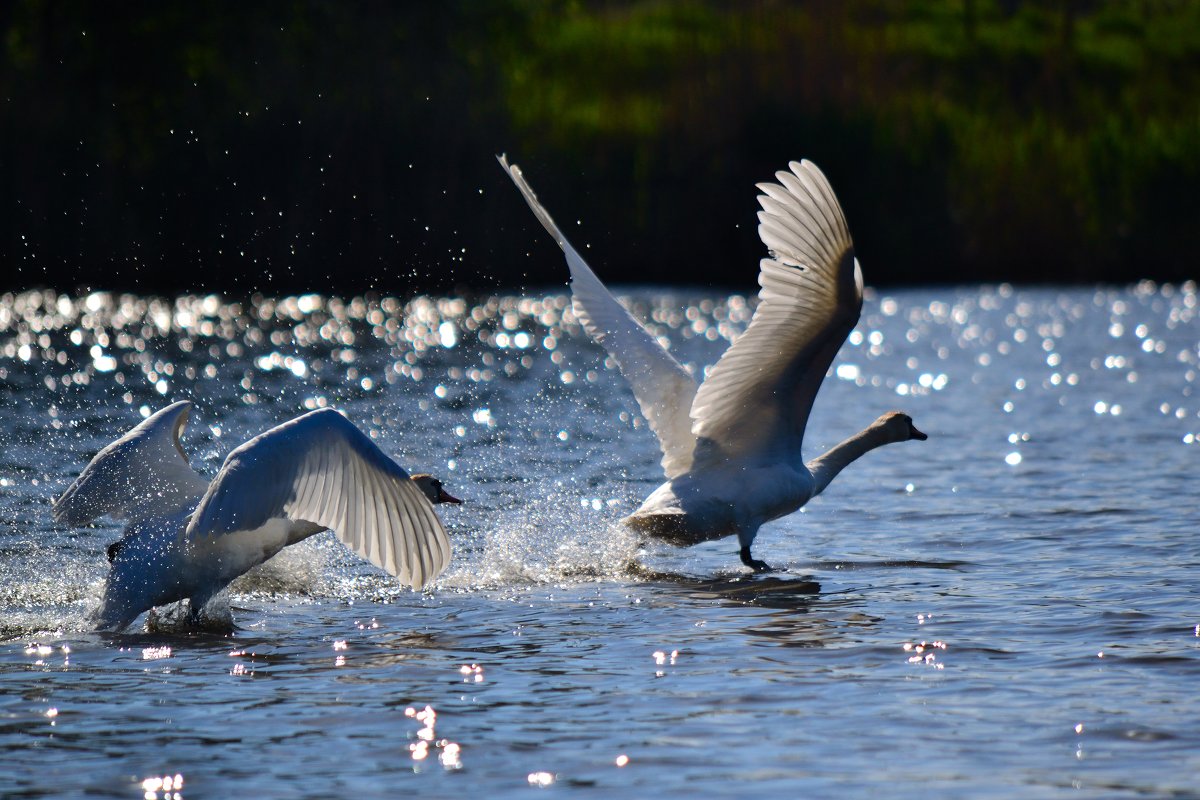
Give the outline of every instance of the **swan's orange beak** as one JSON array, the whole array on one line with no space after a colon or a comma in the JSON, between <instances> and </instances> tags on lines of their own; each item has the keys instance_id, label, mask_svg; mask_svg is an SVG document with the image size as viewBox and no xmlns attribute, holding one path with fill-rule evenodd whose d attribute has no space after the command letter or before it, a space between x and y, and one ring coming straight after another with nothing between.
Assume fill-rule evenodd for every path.
<instances>
[{"instance_id":1,"label":"swan's orange beak","mask_svg":"<svg viewBox=\"0 0 1200 800\"><path fill-rule=\"evenodd\" d=\"M441 503L462 504L461 500L452 496L442 488L439 487L436 499L436 503Z\"/></svg>"}]
</instances>

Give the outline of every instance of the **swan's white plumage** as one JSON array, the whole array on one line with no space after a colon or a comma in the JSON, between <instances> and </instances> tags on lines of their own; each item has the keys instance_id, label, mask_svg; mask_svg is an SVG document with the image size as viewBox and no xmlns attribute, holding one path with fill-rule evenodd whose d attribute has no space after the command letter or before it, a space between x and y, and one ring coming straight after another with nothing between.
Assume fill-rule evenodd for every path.
<instances>
[{"instance_id":1,"label":"swan's white plumage","mask_svg":"<svg viewBox=\"0 0 1200 800\"><path fill-rule=\"evenodd\" d=\"M760 262L760 302L749 327L722 356L700 386L647 329L619 304L561 232L526 181L519 168L498 157L534 213L564 251L572 279L573 308L585 331L617 361L662 448L664 473L671 479L719 459L743 456L761 464L785 460L800 462L800 445L816 393L834 356L858 320L862 301L862 279L844 215L824 175L809 161L789 163L792 172L778 171L779 184L760 183L759 234L773 256Z\"/></svg>"},{"instance_id":2,"label":"swan's white plumage","mask_svg":"<svg viewBox=\"0 0 1200 800\"><path fill-rule=\"evenodd\" d=\"M808 465L802 459L802 440L815 397L840 346L860 318L863 280L844 215L825 176L810 161L790 162L789 170L776 173L777 183L760 183L759 235L772 256L760 262L758 306L746 331L728 348L699 387L659 342L621 307L559 231L515 165L499 159L533 211L565 252L572 278L573 307L588 334L618 362L661 445L667 480L624 522L638 529L680 545L737 534L742 545L741 560L757 570L768 567L750 556L750 545L762 523L795 511L823 489L844 466L880 444L926 438L905 414L890 412Z\"/></svg>"},{"instance_id":3,"label":"swan's white plumage","mask_svg":"<svg viewBox=\"0 0 1200 800\"><path fill-rule=\"evenodd\" d=\"M185 537L192 542L257 528L276 517L309 522L331 529L350 549L416 589L441 573L450 560L450 541L434 509L407 473L378 449L360 430L332 408L314 411L278 426L246 442L231 452L200 502L186 530Z\"/></svg>"},{"instance_id":4,"label":"swan's white plumage","mask_svg":"<svg viewBox=\"0 0 1200 800\"><path fill-rule=\"evenodd\" d=\"M774 257L760 261L760 301L749 327L721 357L699 389L691 406L694 434L706 442L696 460L744 457L762 464L791 461L799 466L804 432L819 387L840 346L859 319L862 302L862 278L843 213L824 175L810 161L789 163L792 171L775 173L781 185L760 184L759 234Z\"/></svg>"},{"instance_id":5,"label":"swan's white plumage","mask_svg":"<svg viewBox=\"0 0 1200 800\"><path fill-rule=\"evenodd\" d=\"M211 484L190 469L178 439L192 404L183 400L157 412L99 453L52 507L55 520L78 526L105 514L130 521L123 538L109 550L112 565L97 618L100 628L118 630L151 607L191 598L193 613L235 578L286 547L329 527L352 550L416 589L437 577L450 561L451 544L431 502L459 502L442 492L440 482L420 475L440 496L427 496L420 486L353 424L331 408L312 412L258 435L232 452Z\"/></svg>"},{"instance_id":6,"label":"swan's white plumage","mask_svg":"<svg viewBox=\"0 0 1200 800\"><path fill-rule=\"evenodd\" d=\"M509 164L502 154L498 159L518 188L534 214L563 250L572 278L573 312L589 336L603 347L616 361L623 375L629 383L643 415L658 438L663 455L662 466L668 478L685 473L690 469L695 442L689 410L697 390L696 380L658 341L654 335L636 320L611 294L565 237L525 180L518 166Z\"/></svg>"}]
</instances>

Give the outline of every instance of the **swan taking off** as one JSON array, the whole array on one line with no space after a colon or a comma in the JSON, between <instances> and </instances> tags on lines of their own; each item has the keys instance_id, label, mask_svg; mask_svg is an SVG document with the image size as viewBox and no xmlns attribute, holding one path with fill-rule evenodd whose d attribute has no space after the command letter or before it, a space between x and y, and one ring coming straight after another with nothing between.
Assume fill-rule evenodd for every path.
<instances>
[{"instance_id":1,"label":"swan taking off","mask_svg":"<svg viewBox=\"0 0 1200 800\"><path fill-rule=\"evenodd\" d=\"M776 172L777 183L760 183L759 235L771 254L760 262L760 302L747 329L726 351L699 386L683 366L617 302L562 233L525 180L519 168L498 157L534 213L564 251L572 279L573 312L587 333L614 358L631 387L642 413L659 439L666 481L623 521L633 529L682 546L737 534L742 563L760 572L770 566L752 557L750 547L761 525L796 511L823 490L844 467L872 449L888 443L927 438L904 413L890 412L806 465L801 456L802 441L814 399L837 352L860 317L863 281L844 215L826 178L812 162L790 162L790 171Z\"/></svg>"},{"instance_id":2,"label":"swan taking off","mask_svg":"<svg viewBox=\"0 0 1200 800\"><path fill-rule=\"evenodd\" d=\"M179 441L193 403L182 400L160 410L99 452L52 507L53 520L78 527L102 515L130 521L121 539L108 549L111 568L96 618L98 630L122 630L146 609L189 598L193 621L207 602L236 578L288 546L329 528L351 549L416 590L438 576L449 562L452 547L432 504L461 502L444 491L441 482L427 475L410 476L340 413L330 409L315 410L258 435L230 453L213 482L204 481L189 465Z\"/></svg>"}]
</instances>

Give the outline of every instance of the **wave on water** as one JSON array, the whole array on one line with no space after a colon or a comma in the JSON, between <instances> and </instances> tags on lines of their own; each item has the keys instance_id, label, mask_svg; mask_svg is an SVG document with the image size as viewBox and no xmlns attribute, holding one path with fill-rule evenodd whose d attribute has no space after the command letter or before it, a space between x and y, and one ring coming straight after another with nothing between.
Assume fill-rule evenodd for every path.
<instances>
[{"instance_id":1,"label":"wave on water","mask_svg":"<svg viewBox=\"0 0 1200 800\"><path fill-rule=\"evenodd\" d=\"M598 515L572 495L553 493L496 514L485 528L466 533L453 533L456 554L450 568L427 592L515 588L557 583L626 579L642 575L640 540L614 519ZM206 627L232 629L236 616L229 608L244 598L396 603L415 595L387 574L362 562L328 533L291 546L234 581L228 589L213 599L205 609ZM101 555L76 553L73 558L58 561L54 570L34 568L35 554L26 553L20 564L11 560L0 572L4 584L0 591L0 603L8 610L0 627L0 639L11 640L41 635L84 632L92 629L91 617L101 602L107 570ZM190 627L186 602L163 606L129 629L158 633L178 633Z\"/></svg>"},{"instance_id":2,"label":"wave on water","mask_svg":"<svg viewBox=\"0 0 1200 800\"><path fill-rule=\"evenodd\" d=\"M0 641L20 640L35 635L86 631L91 629L90 615L98 607L104 586L104 570L84 559L68 557L60 548L46 545L32 545L29 549L7 554L0 565L0 608L5 609L0 619Z\"/></svg>"},{"instance_id":3,"label":"wave on water","mask_svg":"<svg viewBox=\"0 0 1200 800\"><path fill-rule=\"evenodd\" d=\"M476 541L460 549L458 561L438 584L446 588L465 589L533 585L567 581L588 581L629 577L636 569L636 559L641 549L639 540L615 519L595 513L591 507L584 508L575 494L555 492L500 511L493 522L476 534Z\"/></svg>"}]
</instances>

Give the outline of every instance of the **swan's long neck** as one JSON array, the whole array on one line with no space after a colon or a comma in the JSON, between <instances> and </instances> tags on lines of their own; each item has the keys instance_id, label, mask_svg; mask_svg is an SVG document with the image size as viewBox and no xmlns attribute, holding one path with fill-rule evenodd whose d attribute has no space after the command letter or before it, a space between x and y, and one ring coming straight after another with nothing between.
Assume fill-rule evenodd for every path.
<instances>
[{"instance_id":1,"label":"swan's long neck","mask_svg":"<svg viewBox=\"0 0 1200 800\"><path fill-rule=\"evenodd\" d=\"M893 440L883 428L871 426L840 443L806 465L814 479L813 496L820 494L845 467L868 452Z\"/></svg>"}]
</instances>

